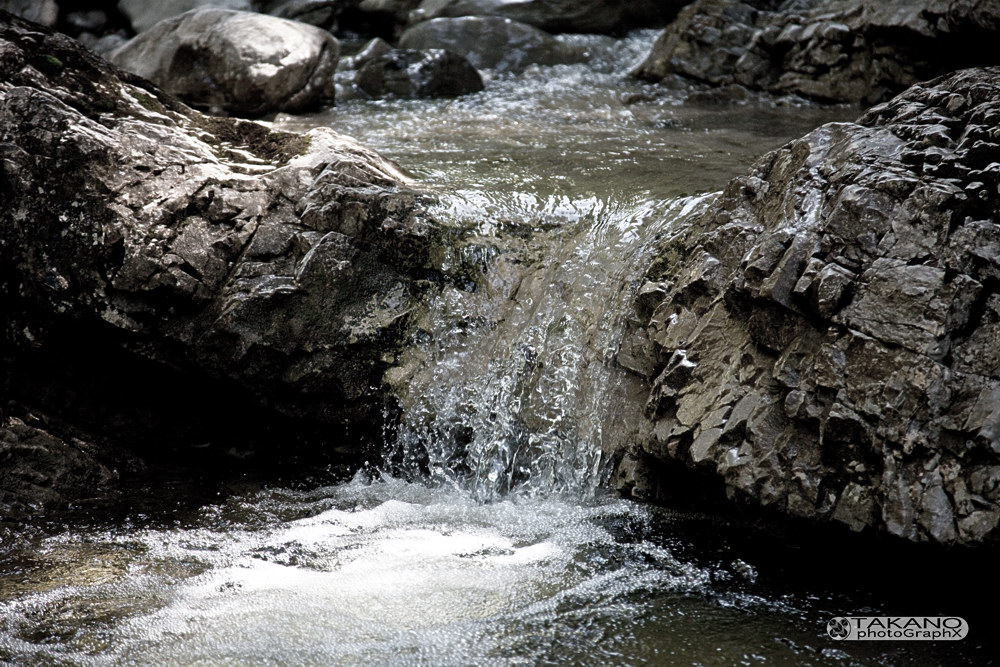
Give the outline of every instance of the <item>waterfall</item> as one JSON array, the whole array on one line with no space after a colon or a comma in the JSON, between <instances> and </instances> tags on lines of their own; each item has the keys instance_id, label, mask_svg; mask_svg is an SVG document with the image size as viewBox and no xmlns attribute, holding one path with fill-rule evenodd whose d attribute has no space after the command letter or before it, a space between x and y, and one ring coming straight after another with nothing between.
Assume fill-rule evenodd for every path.
<instances>
[{"instance_id":1,"label":"waterfall","mask_svg":"<svg viewBox=\"0 0 1000 667\"><path fill-rule=\"evenodd\" d=\"M492 501L509 494L590 497L608 480L612 453L620 447L642 403L625 399L636 379L615 363L624 323L655 244L651 243L681 217L697 211L705 196L661 200L638 197L538 197L512 193L499 201L461 193L445 199L434 213L466 227L475 225L479 241L455 253L474 251L488 259L475 290L447 289L432 303L419 347L423 360L408 382L402 423L386 458L395 469L419 470L433 482L465 489L480 501ZM525 239L524 246L510 247L493 234L498 227Z\"/></svg>"}]
</instances>

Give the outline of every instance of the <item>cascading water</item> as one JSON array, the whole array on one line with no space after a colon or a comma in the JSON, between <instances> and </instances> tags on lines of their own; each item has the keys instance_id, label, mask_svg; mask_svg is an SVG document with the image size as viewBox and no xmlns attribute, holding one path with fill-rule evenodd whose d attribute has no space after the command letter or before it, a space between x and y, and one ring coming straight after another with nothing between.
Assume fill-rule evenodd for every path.
<instances>
[{"instance_id":1,"label":"cascading water","mask_svg":"<svg viewBox=\"0 0 1000 667\"><path fill-rule=\"evenodd\" d=\"M469 282L445 289L424 317L422 339L389 379L402 393L403 420L386 466L427 475L413 481L390 475L323 486L245 484L213 502L191 503L161 488L154 509L128 508L123 519L97 519L42 532L5 533L0 571L0 663L71 665L423 665L838 664L953 663L956 656L924 649L916 662L906 646L837 645L824 634L827 619L875 608L883 601L861 583L824 585L845 566L792 580L786 561L772 563L774 544L755 549L732 524L642 506L596 492L607 473L607 452L628 437L629 410L642 410L642 398L614 361L622 322L656 236L699 207L700 193L714 192L762 152L838 114L804 108L677 107L671 99L626 106L621 96L645 94L622 74L650 48L654 32L624 38L572 37L594 55L589 64L531 69L517 77L493 78L483 93L454 100L355 102L312 117L286 117L277 124L294 130L328 124L395 158L440 195L433 216L461 233L450 262L471 268ZM923 601L900 610L923 614Z\"/></svg>"},{"instance_id":2,"label":"cascading water","mask_svg":"<svg viewBox=\"0 0 1000 667\"><path fill-rule=\"evenodd\" d=\"M478 500L494 500L514 491L524 495L560 495L589 499L605 483L610 472L608 453L621 446L622 415L635 409L626 394L633 379L615 365L625 313L631 308L636 286L651 253L651 240L681 217L692 214L706 198L700 195L661 203L644 200L554 197L536 205L530 220L559 220L559 227L548 231L528 230L531 239L545 248L514 265L508 258L502 271L487 266L482 288L473 293L449 289L432 304L428 320L430 331L421 347L426 355L423 367L409 382L404 420L389 458L424 469L431 480L469 490ZM438 211L469 224L481 215L477 201L454 197ZM470 323L469 312L482 313ZM473 220L462 221L463 212Z\"/></svg>"}]
</instances>

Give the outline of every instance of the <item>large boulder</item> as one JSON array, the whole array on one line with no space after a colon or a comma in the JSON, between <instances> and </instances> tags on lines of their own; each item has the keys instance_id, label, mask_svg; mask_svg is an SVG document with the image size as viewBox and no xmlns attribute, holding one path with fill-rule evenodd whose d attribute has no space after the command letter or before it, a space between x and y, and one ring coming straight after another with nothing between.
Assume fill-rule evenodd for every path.
<instances>
[{"instance_id":1,"label":"large boulder","mask_svg":"<svg viewBox=\"0 0 1000 667\"><path fill-rule=\"evenodd\" d=\"M622 33L634 28L663 26L676 16L679 9L692 0L640 0L636 2L623 2L617 0L497 0L423 0L410 20L426 20L439 17L496 16L507 18L537 27L548 32L607 33Z\"/></svg>"},{"instance_id":2,"label":"large boulder","mask_svg":"<svg viewBox=\"0 0 1000 667\"><path fill-rule=\"evenodd\" d=\"M738 85L779 94L794 94L821 101L871 104L882 101L913 83L964 67L999 63L993 44L1000 22L1000 3L971 0L917 0L908 3L872 2L865 0L698 0L681 11L676 20L667 27L635 74L644 80L659 81L674 75L718 85Z\"/></svg>"},{"instance_id":3,"label":"large boulder","mask_svg":"<svg viewBox=\"0 0 1000 667\"><path fill-rule=\"evenodd\" d=\"M998 540L1000 517L1000 212L1000 68L967 70L915 87L850 123L828 124L762 158L747 176L733 180L708 212L683 226L664 246L637 303L636 327L623 346L619 361L651 380L647 411L653 423L650 437L623 460L618 479L619 488L650 497L666 495L655 470L676 461L723 480L731 496L790 515L872 529L914 541L975 543Z\"/></svg>"},{"instance_id":4,"label":"large boulder","mask_svg":"<svg viewBox=\"0 0 1000 667\"><path fill-rule=\"evenodd\" d=\"M275 111L298 112L333 102L335 92L334 79L339 51L339 44L327 31L302 23L259 14L220 9L198 9L160 22L108 55L109 59L123 68L146 78L195 106L240 115L258 115Z\"/></svg>"},{"instance_id":5,"label":"large boulder","mask_svg":"<svg viewBox=\"0 0 1000 667\"><path fill-rule=\"evenodd\" d=\"M217 8L252 12L255 8L252 0L159 0L153 3L146 0L119 0L118 9L126 16L135 31L139 33L144 32L163 20L175 17L195 9L206 8Z\"/></svg>"},{"instance_id":6,"label":"large boulder","mask_svg":"<svg viewBox=\"0 0 1000 667\"><path fill-rule=\"evenodd\" d=\"M394 362L394 351L412 336L411 317L420 312L423 294L441 279L431 260L437 234L397 166L346 137L323 127L303 135L276 132L256 123L201 115L144 80L113 67L66 37L6 16L0 22L0 297L3 330L0 340L0 406L39 406L62 420L147 452L163 447L202 447L228 435L291 449L302 435L315 434L331 448L359 451L365 436L378 439L387 404L381 377ZM257 427L280 423L283 429L272 433ZM339 443L346 426L355 430Z\"/></svg>"},{"instance_id":7,"label":"large boulder","mask_svg":"<svg viewBox=\"0 0 1000 667\"><path fill-rule=\"evenodd\" d=\"M458 18L438 18L418 24L404 31L399 41L400 48L417 50L442 49L464 56L478 69L493 69L503 72L519 72L532 64L551 65L581 62L585 56L581 51L559 41L547 33L531 26L508 19L496 17L462 17Z\"/></svg>"}]
</instances>

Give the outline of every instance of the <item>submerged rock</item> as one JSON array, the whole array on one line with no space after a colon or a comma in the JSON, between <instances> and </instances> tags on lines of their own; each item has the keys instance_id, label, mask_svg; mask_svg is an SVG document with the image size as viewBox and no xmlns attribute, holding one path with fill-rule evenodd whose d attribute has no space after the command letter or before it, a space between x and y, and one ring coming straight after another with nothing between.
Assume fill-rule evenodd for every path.
<instances>
[{"instance_id":1,"label":"submerged rock","mask_svg":"<svg viewBox=\"0 0 1000 667\"><path fill-rule=\"evenodd\" d=\"M454 97L483 90L483 82L479 72L463 57L445 50L435 49L424 51L393 49L363 61L354 78L354 84L372 98L379 98L389 95L405 98Z\"/></svg>"},{"instance_id":2,"label":"submerged rock","mask_svg":"<svg viewBox=\"0 0 1000 667\"><path fill-rule=\"evenodd\" d=\"M531 64L550 65L581 62L585 59L584 53L578 49L562 43L550 35L531 26L508 19L496 17L463 17L459 18L439 18L421 23L405 31L399 41L400 48L421 50L442 49L464 56L476 69L493 69L503 72L520 72Z\"/></svg>"},{"instance_id":3,"label":"submerged rock","mask_svg":"<svg viewBox=\"0 0 1000 667\"><path fill-rule=\"evenodd\" d=\"M334 75L339 54L339 44L329 33L317 27L264 15L220 9L199 9L162 21L111 53L108 58L123 68L146 78L195 106L242 115L257 115L276 111L299 112L334 102Z\"/></svg>"},{"instance_id":4,"label":"submerged rock","mask_svg":"<svg viewBox=\"0 0 1000 667\"><path fill-rule=\"evenodd\" d=\"M844 523L856 530L871 528L913 541L976 543L997 540L1000 511L1000 144L1000 68L967 70L918 86L869 111L856 123L828 124L762 158L747 176L733 180L709 212L679 231L664 245L636 305L636 325L618 360L652 382L646 411L653 424L649 439L627 456L619 474L619 486L638 495L667 495L656 487L655 468L675 460L723 478L730 495L793 516Z\"/></svg>"},{"instance_id":5,"label":"submerged rock","mask_svg":"<svg viewBox=\"0 0 1000 667\"><path fill-rule=\"evenodd\" d=\"M646 60L633 72L637 77L656 82L673 74L717 85L738 85L779 94L794 94L825 102L873 103L882 101L913 83L964 67L999 63L993 44L1000 22L1000 5L991 2L922 0L902 4L861 0L747 0L699 0L685 8L659 38Z\"/></svg>"},{"instance_id":6,"label":"submerged rock","mask_svg":"<svg viewBox=\"0 0 1000 667\"><path fill-rule=\"evenodd\" d=\"M516 2L505 0L423 0L412 16L411 20L425 20L442 17L483 16L499 16L534 26L549 32L610 33L621 33L637 27L654 27L666 25L689 0L641 0L637 2L623 2L615 0L523 0Z\"/></svg>"},{"instance_id":7,"label":"submerged rock","mask_svg":"<svg viewBox=\"0 0 1000 667\"><path fill-rule=\"evenodd\" d=\"M143 80L114 68L66 37L14 19L0 23L0 254L0 308L4 312L1 385L20 406L44 403L64 421L101 431L146 454L162 447L198 447L218 434L239 433L247 448L264 438L288 449L305 433L319 433L330 446L358 452L365 435L379 435L385 407L381 379L399 345L411 335L409 320L436 274L429 267L437 231L419 216L419 205L397 166L348 138L322 127L303 135L275 132L255 123L203 116ZM356 427L351 439L337 442L347 425ZM93 409L94 402L109 409L110 418ZM271 434L256 426L281 423Z\"/></svg>"}]
</instances>

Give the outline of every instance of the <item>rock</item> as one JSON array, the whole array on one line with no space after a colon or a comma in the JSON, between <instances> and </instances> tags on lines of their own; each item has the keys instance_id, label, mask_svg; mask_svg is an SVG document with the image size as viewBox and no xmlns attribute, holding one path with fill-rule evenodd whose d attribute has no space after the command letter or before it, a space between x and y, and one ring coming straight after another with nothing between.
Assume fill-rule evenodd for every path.
<instances>
[{"instance_id":1,"label":"rock","mask_svg":"<svg viewBox=\"0 0 1000 667\"><path fill-rule=\"evenodd\" d=\"M638 27L648 28L666 25L689 0L644 0L626 3L614 0L523 0L516 2L505 0L423 0L409 20L414 22L443 17L484 16L498 16L530 25L549 32L606 33L619 34Z\"/></svg>"},{"instance_id":2,"label":"rock","mask_svg":"<svg viewBox=\"0 0 1000 667\"><path fill-rule=\"evenodd\" d=\"M379 98L389 95L406 98L454 97L483 90L483 82L477 70L463 57L447 51L437 49L425 51L395 49L364 62L355 79L357 87L373 98Z\"/></svg>"},{"instance_id":3,"label":"rock","mask_svg":"<svg viewBox=\"0 0 1000 667\"><path fill-rule=\"evenodd\" d=\"M731 496L796 517L843 523L855 530L871 529L911 540L941 543L995 542L1000 534L1000 356L1000 136L1000 67L966 70L914 87L851 123L828 124L762 158L745 177L734 179L706 213L687 221L661 250L638 300L620 363L649 379L650 435L637 450L625 453L631 467L619 475L621 486L650 473L634 470L637 461L685 463L723 479Z\"/></svg>"},{"instance_id":4,"label":"rock","mask_svg":"<svg viewBox=\"0 0 1000 667\"><path fill-rule=\"evenodd\" d=\"M182 452L237 429L245 447L269 441L288 449L305 437L357 453L368 438L379 439L387 402L382 379L398 348L413 335L410 317L421 310L425 293L443 278L430 261L438 235L398 167L350 139L323 127L302 135L272 131L256 123L204 116L142 79L117 69L68 38L14 19L0 21L0 254L0 304L5 315L0 383L21 406L53 402L62 419L125 441L146 455L168 445ZM94 403L109 410L110 419L92 409Z\"/></svg>"},{"instance_id":5,"label":"rock","mask_svg":"<svg viewBox=\"0 0 1000 667\"><path fill-rule=\"evenodd\" d=\"M661 81L673 74L721 86L737 84L756 90L795 95L826 102L873 103L882 101L913 83L968 66L998 64L992 45L1000 15L1000 4L967 0L918 0L905 4L844 0L825 2L821 0L699 0L681 11L675 21L662 34L645 61L633 73L648 81Z\"/></svg>"},{"instance_id":6,"label":"rock","mask_svg":"<svg viewBox=\"0 0 1000 667\"><path fill-rule=\"evenodd\" d=\"M337 17L343 9L345 4L342 0L271 0L260 4L259 8L265 13L278 17L305 23L326 29L335 29Z\"/></svg>"},{"instance_id":7,"label":"rock","mask_svg":"<svg viewBox=\"0 0 1000 667\"><path fill-rule=\"evenodd\" d=\"M560 42L548 34L533 27L507 19L495 17L463 17L459 18L438 18L414 26L405 31L399 41L399 48L419 50L442 49L464 56L476 69L493 69L503 72L519 72L532 64L551 65L580 62L586 57L580 50Z\"/></svg>"},{"instance_id":8,"label":"rock","mask_svg":"<svg viewBox=\"0 0 1000 667\"><path fill-rule=\"evenodd\" d=\"M146 0L120 0L117 7L129 20L134 30L138 33L144 32L163 20L178 16L194 9L207 8L216 8L243 11L253 11L255 8L252 0L160 0L156 2L150 2Z\"/></svg>"},{"instance_id":9,"label":"rock","mask_svg":"<svg viewBox=\"0 0 1000 667\"><path fill-rule=\"evenodd\" d=\"M109 22L108 14L101 10L91 10L71 12L65 15L63 22L67 33L75 36L86 32L93 33L97 33L105 29Z\"/></svg>"},{"instance_id":10,"label":"rock","mask_svg":"<svg viewBox=\"0 0 1000 667\"><path fill-rule=\"evenodd\" d=\"M117 473L96 459L89 451L93 447L79 440L61 439L15 418L5 425L0 425L0 515L6 519L21 518L42 514L61 507L74 500L86 499L103 492L117 480Z\"/></svg>"},{"instance_id":11,"label":"rock","mask_svg":"<svg viewBox=\"0 0 1000 667\"><path fill-rule=\"evenodd\" d=\"M299 112L334 102L334 78L339 52L339 44L328 32L305 24L253 13L216 9L200 9L160 22L110 54L111 62L150 80L194 106L241 115L257 115L276 111Z\"/></svg>"},{"instance_id":12,"label":"rock","mask_svg":"<svg viewBox=\"0 0 1000 667\"><path fill-rule=\"evenodd\" d=\"M52 28L58 22L59 8L55 0L0 0L0 9L33 22Z\"/></svg>"}]
</instances>

